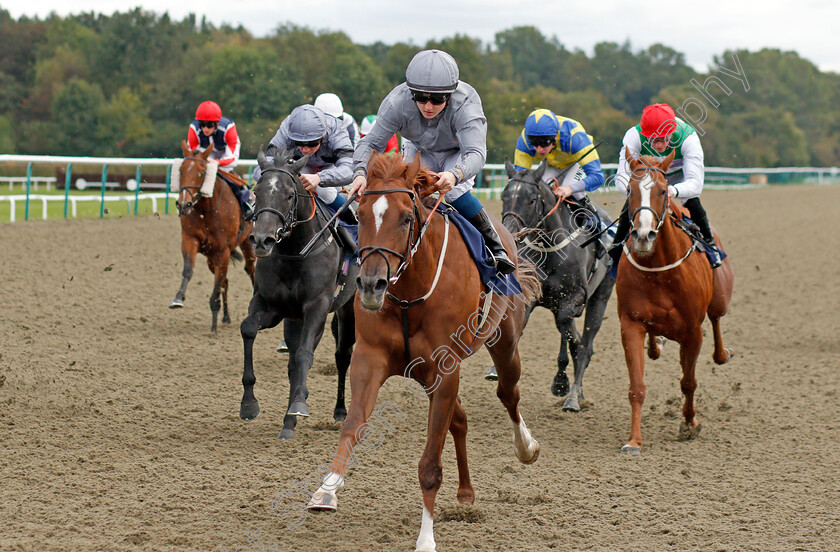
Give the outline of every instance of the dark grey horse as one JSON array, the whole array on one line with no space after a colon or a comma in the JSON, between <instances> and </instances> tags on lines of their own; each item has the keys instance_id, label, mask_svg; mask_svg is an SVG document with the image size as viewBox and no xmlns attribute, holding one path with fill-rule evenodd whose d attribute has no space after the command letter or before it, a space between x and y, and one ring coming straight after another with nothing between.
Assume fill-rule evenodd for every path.
<instances>
[{"instance_id":1,"label":"dark grey horse","mask_svg":"<svg viewBox=\"0 0 840 552\"><path fill-rule=\"evenodd\" d=\"M346 416L345 399L345 378L355 340L353 302L358 266L344 260L345 251L332 232L325 232L319 244L304 258L299 252L325 224L327 218L315 205L313 196L303 187L299 179L299 172L309 158L292 161L290 151L276 152L271 162L261 150L257 158L262 173L255 188L256 202L256 221L250 239L257 257L254 292L247 317L241 324L244 352L243 395L239 417L245 420L255 419L261 413L254 393L253 344L259 330L273 327L283 321L285 338L289 351L288 369L290 388L288 408L279 437L286 440L293 437L298 416L309 417L307 375L313 363L314 352L323 334L326 319L329 312L336 312L337 322L333 327L336 338L335 360L338 373L338 390L334 416L335 422L343 422ZM344 286L337 290L340 275Z\"/></svg>"},{"instance_id":2,"label":"dark grey horse","mask_svg":"<svg viewBox=\"0 0 840 552\"><path fill-rule=\"evenodd\" d=\"M558 369L551 387L551 392L558 397L566 396L562 410L577 412L584 397L582 392L583 376L593 354L593 341L601 326L605 309L615 282L606 276L606 256L596 261L596 243L582 248L582 243L592 236L593 224L586 224L592 218L582 209L574 213L564 201L555 212L549 214L556 203L556 197L542 179L546 166L544 162L535 170L516 171L508 160L506 169L509 181L502 194L503 208L503 222L516 238L519 255L530 259L537 268L543 291L542 298L531 307L541 306L553 312L556 326L561 335L561 345L557 361ZM570 387L566 369L569 363L567 348L574 362L574 384ZM579 334L574 320L585 313L583 334ZM609 218L605 211L599 209L599 216L609 224Z\"/></svg>"}]
</instances>

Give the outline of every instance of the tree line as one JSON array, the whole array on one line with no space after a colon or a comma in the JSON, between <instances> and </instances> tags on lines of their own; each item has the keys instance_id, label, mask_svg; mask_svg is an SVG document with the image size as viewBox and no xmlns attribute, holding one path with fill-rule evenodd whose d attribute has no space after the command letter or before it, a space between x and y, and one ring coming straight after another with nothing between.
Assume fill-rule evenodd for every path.
<instances>
[{"instance_id":1,"label":"tree line","mask_svg":"<svg viewBox=\"0 0 840 552\"><path fill-rule=\"evenodd\" d=\"M478 89L488 121L488 161L498 163L511 156L528 112L540 106L579 121L596 140L604 140L599 149L603 162L615 162L624 132L638 122L643 106L664 100L701 128L707 166L837 166L840 162L840 74L822 71L796 53L772 49L723 51L706 75L688 67L683 54L661 43L635 51L630 43L597 43L591 56L579 50L570 51L555 37L547 37L534 27L516 27L497 33L492 45L462 34L420 45L408 43L358 45L340 31L319 31L283 24L266 38L256 38L242 27L214 26L191 15L180 21L138 8L111 15L88 13L63 17L13 19L7 11L0 10L0 152L22 154L175 157L199 102L213 98L236 123L242 140L242 157L252 157L270 140L283 118L297 105L311 103L320 92L335 92L357 120L373 112L391 88L404 81L405 68L415 52L432 47L448 51L458 61L462 79ZM731 77L736 58L743 70L743 81Z\"/></svg>"}]
</instances>

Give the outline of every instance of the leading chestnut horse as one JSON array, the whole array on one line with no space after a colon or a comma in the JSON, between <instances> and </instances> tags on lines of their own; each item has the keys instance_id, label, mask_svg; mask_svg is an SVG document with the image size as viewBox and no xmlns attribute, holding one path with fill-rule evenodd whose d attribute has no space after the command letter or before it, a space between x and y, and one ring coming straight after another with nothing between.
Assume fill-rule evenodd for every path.
<instances>
[{"instance_id":1,"label":"leading chestnut horse","mask_svg":"<svg viewBox=\"0 0 840 552\"><path fill-rule=\"evenodd\" d=\"M655 337L662 336L680 343L680 361L682 368L681 390L685 398L679 437L682 441L698 436L701 427L697 419L694 404L694 394L696 387L695 367L703 339L701 324L707 314L712 324L714 339L714 362L724 364L731 358L732 352L723 346L719 319L727 313L733 290L734 274L729 258L718 268L713 270L702 252L695 252L695 242L673 222L669 209L676 214L680 210L668 197L665 172L675 157L673 152L661 162L649 155L634 159L628 152L627 159L631 170L629 208L632 230L618 267L616 290L622 342L630 381L631 428L630 439L622 448L622 452L637 454L641 451L641 411L646 389L644 382L644 337L648 335L648 356L654 360L660 356L660 348ZM715 230L716 243L723 245Z\"/></svg>"},{"instance_id":2,"label":"leading chestnut horse","mask_svg":"<svg viewBox=\"0 0 840 552\"><path fill-rule=\"evenodd\" d=\"M228 266L231 258L239 260L243 258L235 249L240 248L245 261L245 270L251 280L253 287L256 256L248 239L253 227L253 221L244 221L238 201L227 183L217 174L214 179L212 197L204 197L198 193L207 174L208 159L213 150L212 145L203 152L191 152L185 140L181 145L184 158L179 167L179 188L176 202L181 226L181 248L184 262L181 284L169 308L183 308L186 289L193 274L196 254L200 252L206 256L209 269L214 275L214 285L210 300L212 319L211 331L216 334L218 313L220 309L220 295L223 303L223 324L230 324L227 295L228 282L227 277Z\"/></svg>"},{"instance_id":3,"label":"leading chestnut horse","mask_svg":"<svg viewBox=\"0 0 840 552\"><path fill-rule=\"evenodd\" d=\"M530 305L539 293L539 283L527 261L519 259L516 273L524 293L511 296L487 295L476 267L459 232L452 228L449 219L427 208L419 198L437 179L420 167L419 153L409 165L397 156L374 155L369 164L368 186L358 207L361 264L355 307L357 343L350 363L351 403L329 473L310 501L310 510L336 510L336 492L344 487L344 475L355 446L369 445L373 426L368 425L381 386L389 376L408 376L420 384L429 399L427 442L417 470L423 495L422 523L416 550L434 551L433 519L436 495L442 480L441 454L448 431L453 435L459 478L457 497L460 503L473 504L475 497L468 470L466 451L467 418L458 394L460 362L485 344L498 370L497 394L513 422L515 454L522 463L535 462L540 449L518 411L520 366L518 344ZM511 258L516 259L515 241L499 222L494 223Z\"/></svg>"}]
</instances>

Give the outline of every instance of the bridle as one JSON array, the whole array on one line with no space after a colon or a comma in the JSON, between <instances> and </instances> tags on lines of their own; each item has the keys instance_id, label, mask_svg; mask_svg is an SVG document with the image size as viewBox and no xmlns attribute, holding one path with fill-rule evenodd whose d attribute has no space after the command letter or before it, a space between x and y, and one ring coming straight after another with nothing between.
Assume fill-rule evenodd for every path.
<instances>
[{"instance_id":1,"label":"bridle","mask_svg":"<svg viewBox=\"0 0 840 552\"><path fill-rule=\"evenodd\" d=\"M194 185L190 186L180 186L180 191L189 191L189 196L187 205L198 211L200 210L198 206L202 197L201 195L197 201L194 201L197 194L196 190L200 190L201 185ZM202 210L205 212L211 212L215 211L218 205L219 198L217 197L215 201L212 201L209 208ZM206 164L208 160L196 157L185 157L184 160L197 161ZM176 197L176 202L179 215L181 215L181 207L180 202L178 202Z\"/></svg>"},{"instance_id":2,"label":"bridle","mask_svg":"<svg viewBox=\"0 0 840 552\"><path fill-rule=\"evenodd\" d=\"M514 236L520 240L525 234L539 231L543 226L548 218L556 212L560 205L564 200L558 199L554 206L543 215L547 208L543 193L539 193L538 196L540 207L538 216L540 217L536 224L530 227L522 216L514 211L506 211L502 213L502 224L509 217L514 219L520 227ZM548 191L551 193L542 182L525 180L518 178L513 178L509 180L508 185L512 183L526 184L536 186L542 192ZM571 203L570 199L566 198L566 203Z\"/></svg>"},{"instance_id":3,"label":"bridle","mask_svg":"<svg viewBox=\"0 0 840 552\"><path fill-rule=\"evenodd\" d=\"M659 231L665 220L669 202L666 197L660 212L655 211L654 209L648 206L641 206L634 211L630 216L630 220L631 230L635 227L636 216L641 212L646 210L651 212L657 221L657 224L653 231L654 235L658 234ZM642 167L638 167L631 172L635 173L638 171L654 171L660 173L664 176L666 174L665 171L657 167L644 166Z\"/></svg>"},{"instance_id":4,"label":"bridle","mask_svg":"<svg viewBox=\"0 0 840 552\"><path fill-rule=\"evenodd\" d=\"M277 242L290 235L293 229L300 224L310 221L315 217L316 211L316 203L314 194L302 194L297 190L297 186L294 186L294 197L289 211L285 214L278 210L272 207L265 207L258 210L254 216L254 223L264 213L268 213L276 215L280 220L280 224L275 231L275 241ZM299 197L303 197L310 198L312 203L312 211L309 217L303 220L297 219L297 214ZM270 167L262 170L261 175L271 172L278 172L288 175L295 184L299 183L299 176L286 169L281 167Z\"/></svg>"},{"instance_id":5,"label":"bridle","mask_svg":"<svg viewBox=\"0 0 840 552\"><path fill-rule=\"evenodd\" d=\"M391 249L380 246L368 246L360 247L358 251L360 256L359 267L372 255L377 254L384 258L387 271L387 280L394 285L408 266L417 250L430 220L431 216L427 219L415 241L414 230L421 218L414 191L406 188L396 188L383 190L367 190L363 192L363 196L381 195L395 193L407 193L412 200L414 215L410 222L409 232L404 253L400 253ZM400 263L392 277L389 263L386 254L391 254L399 259Z\"/></svg>"}]
</instances>

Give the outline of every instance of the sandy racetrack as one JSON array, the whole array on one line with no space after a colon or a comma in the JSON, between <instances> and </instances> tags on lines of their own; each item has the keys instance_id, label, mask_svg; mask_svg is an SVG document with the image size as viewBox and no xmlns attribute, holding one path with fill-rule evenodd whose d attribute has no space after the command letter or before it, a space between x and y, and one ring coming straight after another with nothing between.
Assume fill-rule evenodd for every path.
<instances>
[{"instance_id":1,"label":"sandy racetrack","mask_svg":"<svg viewBox=\"0 0 840 552\"><path fill-rule=\"evenodd\" d=\"M335 450L339 433L330 419L335 396L331 337L324 338L309 380L312 417L298 424L296 440L278 441L288 388L284 356L274 352L282 330L265 331L255 341L257 392L264 413L253 423L238 419L243 351L238 329L251 293L241 264L231 269L232 324L210 336L210 277L202 257L182 311L166 309L180 282L179 228L176 216L2 224L0 375L0 550L174 550L387 551L413 550L420 524L421 499L416 468L424 444L427 403L394 377L379 394L407 416L389 418L395 429L376 450L360 451L335 515L311 514L293 529L304 493L294 491L299 480L308 494L318 486L310 481ZM739 354L728 366L714 366L708 334L698 365L698 412L704 430L696 441L677 442L681 403L677 345L668 343L660 360L647 363L642 456L628 458L617 453L629 434L628 386L613 298L585 382L586 408L579 414L564 413L549 391L559 339L547 310L536 311L523 337L522 413L543 450L536 465L521 466L513 454L510 423L490 383L482 379L490 358L484 350L462 367L461 392L469 421L468 448L477 501L472 509L459 506L455 498L457 479L451 439L447 442L435 530L439 550L524 551L823 551L840 549L840 256L840 186L704 192L704 204L726 243L736 270L735 300L723 324L725 343Z\"/></svg>"}]
</instances>

